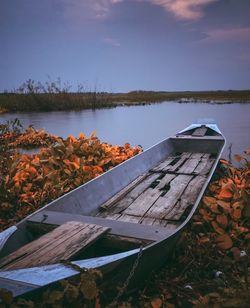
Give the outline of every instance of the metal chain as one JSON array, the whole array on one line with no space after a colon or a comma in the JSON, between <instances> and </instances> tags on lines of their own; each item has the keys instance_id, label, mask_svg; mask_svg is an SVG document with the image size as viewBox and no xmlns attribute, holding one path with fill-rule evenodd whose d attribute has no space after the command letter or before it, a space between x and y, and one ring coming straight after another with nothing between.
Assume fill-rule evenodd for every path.
<instances>
[{"instance_id":1,"label":"metal chain","mask_svg":"<svg viewBox=\"0 0 250 308\"><path fill-rule=\"evenodd\" d=\"M116 306L119 298L123 295L129 284L131 280L135 273L136 268L138 267L139 261L142 255L143 247L144 246L140 246L140 249L137 255L136 259L128 276L123 285L120 289L118 293L111 303L108 306L109 308L114 307Z\"/></svg>"}]
</instances>

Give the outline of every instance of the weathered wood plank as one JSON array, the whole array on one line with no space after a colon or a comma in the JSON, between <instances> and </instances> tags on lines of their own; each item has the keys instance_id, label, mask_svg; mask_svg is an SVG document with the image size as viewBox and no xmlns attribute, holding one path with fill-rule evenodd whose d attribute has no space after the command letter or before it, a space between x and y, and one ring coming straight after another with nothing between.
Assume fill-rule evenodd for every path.
<instances>
[{"instance_id":1,"label":"weathered wood plank","mask_svg":"<svg viewBox=\"0 0 250 308\"><path fill-rule=\"evenodd\" d=\"M169 157L165 160L159 164L159 165L152 169L150 170L154 172L159 172L161 171L168 166L169 166L170 163L174 161L175 158L176 160L177 156L172 156L174 157Z\"/></svg>"},{"instance_id":2,"label":"weathered wood plank","mask_svg":"<svg viewBox=\"0 0 250 308\"><path fill-rule=\"evenodd\" d=\"M34 241L31 243L21 247L17 251L6 257L1 260L0 264L0 268L6 264L11 262L19 258L19 259L23 257L28 254L28 255L32 253L34 250L38 250L45 246L49 244L48 241L47 235L45 235L41 237L40 236L39 241ZM56 237L60 238L61 233L61 229L58 228L53 231L53 235ZM5 261L6 259L6 263Z\"/></svg>"},{"instance_id":3,"label":"weathered wood plank","mask_svg":"<svg viewBox=\"0 0 250 308\"><path fill-rule=\"evenodd\" d=\"M171 221L171 223L167 221L165 228L170 231L174 230L178 228L180 224L178 223L172 223Z\"/></svg>"},{"instance_id":4,"label":"weathered wood plank","mask_svg":"<svg viewBox=\"0 0 250 308\"><path fill-rule=\"evenodd\" d=\"M107 213L107 216L104 218L112 220L118 220L118 218L122 215L120 214Z\"/></svg>"},{"instance_id":5,"label":"weathered wood plank","mask_svg":"<svg viewBox=\"0 0 250 308\"><path fill-rule=\"evenodd\" d=\"M121 221L133 223L139 223L140 219L141 221L141 216L137 217L139 216L135 216L123 214L121 215L120 215L118 219L117 220L117 221Z\"/></svg>"},{"instance_id":6,"label":"weathered wood plank","mask_svg":"<svg viewBox=\"0 0 250 308\"><path fill-rule=\"evenodd\" d=\"M203 126L197 128L193 131L192 136L197 137L201 137L205 136L206 133L208 129L205 125L201 125Z\"/></svg>"},{"instance_id":7,"label":"weathered wood plank","mask_svg":"<svg viewBox=\"0 0 250 308\"><path fill-rule=\"evenodd\" d=\"M177 175L173 174L166 174L163 178L159 180L159 184L156 187L156 189L164 191L164 190L169 184Z\"/></svg>"},{"instance_id":8,"label":"weathered wood plank","mask_svg":"<svg viewBox=\"0 0 250 308\"><path fill-rule=\"evenodd\" d=\"M142 220L141 218L140 223L146 225L150 225L150 226L154 224L155 220L154 218L146 217L142 218Z\"/></svg>"},{"instance_id":9,"label":"weathered wood plank","mask_svg":"<svg viewBox=\"0 0 250 308\"><path fill-rule=\"evenodd\" d=\"M200 161L202 156L203 156L203 153L192 153L191 155L185 162L178 170L177 173L182 174L182 173L186 174L190 174L194 172L195 169L198 165Z\"/></svg>"},{"instance_id":10,"label":"weathered wood plank","mask_svg":"<svg viewBox=\"0 0 250 308\"><path fill-rule=\"evenodd\" d=\"M160 196L162 193L163 192L157 189L149 188L135 200L123 213L125 214L137 216L144 216L144 215L153 204Z\"/></svg>"},{"instance_id":11,"label":"weathered wood plank","mask_svg":"<svg viewBox=\"0 0 250 308\"><path fill-rule=\"evenodd\" d=\"M166 174L163 178L159 180L159 182L154 189L150 188L148 189L135 200L123 213L125 214L143 217L145 214L151 207L154 203L164 192L164 188L169 185L169 183L177 176L174 174Z\"/></svg>"},{"instance_id":12,"label":"weathered wood plank","mask_svg":"<svg viewBox=\"0 0 250 308\"><path fill-rule=\"evenodd\" d=\"M168 171L172 172L176 171L179 167L183 165L186 160L191 156L191 153L189 152L183 152L180 159L173 165L170 165L163 169L164 172Z\"/></svg>"},{"instance_id":13,"label":"weathered wood plank","mask_svg":"<svg viewBox=\"0 0 250 308\"><path fill-rule=\"evenodd\" d=\"M127 186L116 194L106 202L100 206L100 209L103 210L107 210L111 208L114 204L120 200L137 185L144 180L147 176L147 174L143 174L145 175L140 176L137 178Z\"/></svg>"},{"instance_id":14,"label":"weathered wood plank","mask_svg":"<svg viewBox=\"0 0 250 308\"><path fill-rule=\"evenodd\" d=\"M64 224L52 231L44 235L40 238L22 247L0 261L0 268L6 270L10 270L31 267L36 266L56 263L62 260L67 260L71 258L95 241L102 235L109 230L109 228L91 224L85 224L78 222L72 221Z\"/></svg>"},{"instance_id":15,"label":"weathered wood plank","mask_svg":"<svg viewBox=\"0 0 250 308\"><path fill-rule=\"evenodd\" d=\"M153 226L157 226L166 227L167 223L167 221L162 219L154 219ZM151 219L153 218L147 217Z\"/></svg>"},{"instance_id":16,"label":"weathered wood plank","mask_svg":"<svg viewBox=\"0 0 250 308\"><path fill-rule=\"evenodd\" d=\"M95 216L102 217L107 217L111 214L116 214L121 212L126 209L146 190L147 190L150 185L158 178L159 178L160 174L150 174L149 176L140 183L133 189L122 199L116 203L115 204L107 213L105 212L100 212Z\"/></svg>"},{"instance_id":17,"label":"weathered wood plank","mask_svg":"<svg viewBox=\"0 0 250 308\"><path fill-rule=\"evenodd\" d=\"M177 202L176 206L172 209L172 211L168 213L165 217L165 219L174 220L179 220L185 211L189 206L193 206L199 194L201 189L205 183L206 179L204 176L195 176L190 182L185 191L181 197L181 199Z\"/></svg>"},{"instance_id":18,"label":"weathered wood plank","mask_svg":"<svg viewBox=\"0 0 250 308\"><path fill-rule=\"evenodd\" d=\"M163 196L159 197L157 201L154 204L148 211L145 216L159 219L163 219L173 208L182 194L188 184L192 178L192 176L188 175L183 175L179 174L170 184L170 188L168 192Z\"/></svg>"},{"instance_id":19,"label":"weathered wood plank","mask_svg":"<svg viewBox=\"0 0 250 308\"><path fill-rule=\"evenodd\" d=\"M207 154L204 154L200 162L196 168L195 167L194 174L202 175L205 175L209 173L214 163L215 159L216 158L211 158L209 153L205 153Z\"/></svg>"}]
</instances>

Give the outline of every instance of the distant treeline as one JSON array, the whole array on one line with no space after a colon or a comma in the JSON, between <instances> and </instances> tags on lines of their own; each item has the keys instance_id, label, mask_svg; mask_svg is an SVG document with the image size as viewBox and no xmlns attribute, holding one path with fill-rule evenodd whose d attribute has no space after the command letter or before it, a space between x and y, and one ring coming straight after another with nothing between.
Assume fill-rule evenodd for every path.
<instances>
[{"instance_id":1,"label":"distant treeline","mask_svg":"<svg viewBox=\"0 0 250 308\"><path fill-rule=\"evenodd\" d=\"M235 102L250 102L250 90L246 90L238 91L234 90L222 91L203 91L195 92L189 91L177 92L155 91L134 91L126 93L111 93L99 91L95 88L94 90L90 90L82 85L78 85L76 91L72 91L70 84L61 84L60 78L52 82L46 82L45 84L29 79L18 88L10 92L6 91L0 94L0 112L9 111L9 112L46 111L73 110L87 109L92 108L92 109L108 107L112 107L120 105L129 105L142 104L166 101L191 102L197 101L226 103Z\"/></svg>"}]
</instances>

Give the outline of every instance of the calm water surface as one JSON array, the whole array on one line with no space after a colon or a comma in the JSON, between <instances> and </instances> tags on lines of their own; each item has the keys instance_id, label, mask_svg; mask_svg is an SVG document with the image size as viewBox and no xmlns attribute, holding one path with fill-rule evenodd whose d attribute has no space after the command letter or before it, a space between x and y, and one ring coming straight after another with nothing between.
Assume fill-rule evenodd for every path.
<instances>
[{"instance_id":1,"label":"calm water surface","mask_svg":"<svg viewBox=\"0 0 250 308\"><path fill-rule=\"evenodd\" d=\"M25 126L33 124L35 128L43 128L49 132L66 138L70 134L77 136L79 132L83 132L87 135L97 129L97 136L103 141L113 144L123 145L126 141L133 145L140 144L145 149L155 144L165 138L181 130L199 118L213 118L227 139L227 144L223 154L227 159L228 151L228 147L232 142L232 149L233 153L240 153L250 146L250 104L216 104L194 103L182 104L175 102L167 102L163 103L143 106L121 107L108 109L54 112L44 113L20 113L4 114L0 115L1 122L10 119L18 117Z\"/></svg>"}]
</instances>

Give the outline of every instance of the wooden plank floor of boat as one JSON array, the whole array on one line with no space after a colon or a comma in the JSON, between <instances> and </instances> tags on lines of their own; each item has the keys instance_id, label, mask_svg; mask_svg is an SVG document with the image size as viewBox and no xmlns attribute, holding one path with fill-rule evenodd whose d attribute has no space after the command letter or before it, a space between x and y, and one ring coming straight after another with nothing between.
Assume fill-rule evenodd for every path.
<instances>
[{"instance_id":1,"label":"wooden plank floor of boat","mask_svg":"<svg viewBox=\"0 0 250 308\"><path fill-rule=\"evenodd\" d=\"M36 229L52 226L60 225L70 220L79 221L85 223L91 223L110 228L110 231L104 235L104 238L114 241L114 239L121 242L132 242L136 245L146 245L164 238L172 233L185 219L195 203L201 190L215 161L215 157L207 153L188 153L190 152L173 155L145 174L140 176L106 202L100 206L98 213L94 216L87 216L71 213L43 210L28 219L29 227Z\"/></svg>"},{"instance_id":2,"label":"wooden plank floor of boat","mask_svg":"<svg viewBox=\"0 0 250 308\"><path fill-rule=\"evenodd\" d=\"M120 221L150 225L159 225L169 229L177 228L184 219L194 204L215 160L213 156L208 153L183 153L169 157L164 161L144 175L139 177L128 186L114 196L100 207L100 211L97 214L98 217Z\"/></svg>"}]
</instances>

